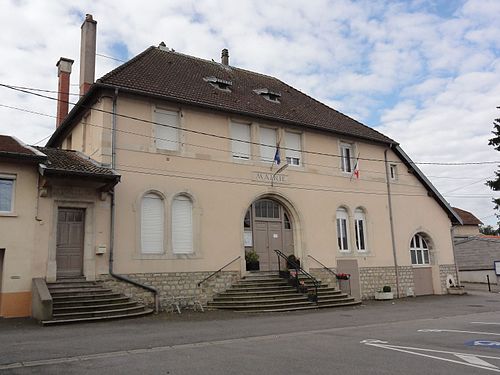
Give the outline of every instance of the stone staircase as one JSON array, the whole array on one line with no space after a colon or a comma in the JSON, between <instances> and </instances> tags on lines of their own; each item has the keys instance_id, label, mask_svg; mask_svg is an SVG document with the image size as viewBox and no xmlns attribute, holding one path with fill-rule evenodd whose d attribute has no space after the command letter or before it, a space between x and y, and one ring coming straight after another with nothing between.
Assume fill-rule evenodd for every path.
<instances>
[{"instance_id":1,"label":"stone staircase","mask_svg":"<svg viewBox=\"0 0 500 375\"><path fill-rule=\"evenodd\" d=\"M224 292L218 294L212 301L208 303L208 308L219 309L223 309L247 312L279 312L357 305L361 303L350 296L334 288L322 283L318 279L318 303L311 302L308 298L306 294L298 293L295 287L290 286L286 279L280 278L277 272L255 272L243 278L229 289ZM312 281L306 278L300 278L308 288L314 289Z\"/></svg>"},{"instance_id":2,"label":"stone staircase","mask_svg":"<svg viewBox=\"0 0 500 375\"><path fill-rule=\"evenodd\" d=\"M44 325L50 325L107 320L144 316L154 311L139 303L132 301L128 297L104 287L100 283L87 281L83 279L63 279L53 283L46 283L53 300L53 312L51 320L47 320L40 322Z\"/></svg>"}]
</instances>

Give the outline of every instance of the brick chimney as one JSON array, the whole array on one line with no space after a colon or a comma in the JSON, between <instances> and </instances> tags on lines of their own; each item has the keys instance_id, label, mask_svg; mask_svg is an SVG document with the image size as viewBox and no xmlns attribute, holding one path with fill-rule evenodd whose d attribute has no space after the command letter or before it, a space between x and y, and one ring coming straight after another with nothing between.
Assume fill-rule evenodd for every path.
<instances>
[{"instance_id":1,"label":"brick chimney","mask_svg":"<svg viewBox=\"0 0 500 375\"><path fill-rule=\"evenodd\" d=\"M58 69L58 94L57 109L56 128L59 127L62 122L68 114L69 104L70 77L72 66L74 60L69 59L67 58L61 57L56 65Z\"/></svg>"},{"instance_id":2,"label":"brick chimney","mask_svg":"<svg viewBox=\"0 0 500 375\"><path fill-rule=\"evenodd\" d=\"M223 50L222 48L221 59L222 64L228 66L229 64L229 54L228 49L224 48Z\"/></svg>"},{"instance_id":3,"label":"brick chimney","mask_svg":"<svg viewBox=\"0 0 500 375\"><path fill-rule=\"evenodd\" d=\"M96 34L97 22L93 18L91 14L87 14L84 22L81 27L81 42L80 65L80 95L84 95L89 90L90 86L94 83L95 75L96 42Z\"/></svg>"}]
</instances>

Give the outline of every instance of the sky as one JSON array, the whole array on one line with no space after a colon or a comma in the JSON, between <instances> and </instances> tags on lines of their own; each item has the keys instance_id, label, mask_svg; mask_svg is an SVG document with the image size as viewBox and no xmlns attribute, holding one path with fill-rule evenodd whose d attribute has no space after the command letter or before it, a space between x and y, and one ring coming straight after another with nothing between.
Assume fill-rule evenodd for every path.
<instances>
[{"instance_id":1,"label":"sky","mask_svg":"<svg viewBox=\"0 0 500 375\"><path fill-rule=\"evenodd\" d=\"M164 41L167 46L185 54L219 61L222 48L229 48L231 65L274 76L315 98L396 140L415 162L440 163L477 163L457 166L425 164L418 165L450 204L472 212L486 224L497 223L491 199L500 195L483 184L493 177L499 163L500 153L488 145L495 118L500 116L500 66L500 0L386 1L308 0L240 1L212 0L115 1L1 0L0 20L0 84L57 91L57 62L60 56L74 59L71 92L78 93L80 27L87 12L98 22L96 73L97 78L139 53L148 47ZM0 87L0 134L14 135L26 143L42 145L55 128L56 102ZM38 113L31 113L8 107L15 107Z\"/></svg>"}]
</instances>

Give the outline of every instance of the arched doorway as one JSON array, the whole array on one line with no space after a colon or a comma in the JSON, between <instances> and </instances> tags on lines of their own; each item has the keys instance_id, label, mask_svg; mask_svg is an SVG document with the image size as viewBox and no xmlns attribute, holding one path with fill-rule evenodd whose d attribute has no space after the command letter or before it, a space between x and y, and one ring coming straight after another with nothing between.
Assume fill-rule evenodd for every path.
<instances>
[{"instance_id":1,"label":"arched doorway","mask_svg":"<svg viewBox=\"0 0 500 375\"><path fill-rule=\"evenodd\" d=\"M248 209L244 219L245 253L253 251L258 255L259 261L259 270L263 271L278 270L278 259L274 250L276 249L281 251L287 255L294 254L293 225L290 214L285 207L275 200L270 198L256 200Z\"/></svg>"}]
</instances>

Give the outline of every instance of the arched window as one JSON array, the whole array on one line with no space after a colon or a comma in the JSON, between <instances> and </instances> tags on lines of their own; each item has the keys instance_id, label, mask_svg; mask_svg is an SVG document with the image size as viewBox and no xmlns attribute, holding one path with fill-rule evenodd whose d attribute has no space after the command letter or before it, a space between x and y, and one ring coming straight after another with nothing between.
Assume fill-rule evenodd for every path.
<instances>
[{"instance_id":1,"label":"arched window","mask_svg":"<svg viewBox=\"0 0 500 375\"><path fill-rule=\"evenodd\" d=\"M147 254L159 254L164 252L164 203L162 198L158 195L154 193L149 193L142 198L141 207L141 252Z\"/></svg>"},{"instance_id":2,"label":"arched window","mask_svg":"<svg viewBox=\"0 0 500 375\"><path fill-rule=\"evenodd\" d=\"M366 240L366 220L364 211L360 208L356 209L354 214L354 218L356 241L356 247L358 251L367 251Z\"/></svg>"},{"instance_id":3,"label":"arched window","mask_svg":"<svg viewBox=\"0 0 500 375\"><path fill-rule=\"evenodd\" d=\"M411 261L412 265L426 265L430 264L429 248L427 242L421 234L415 234L411 240L410 245Z\"/></svg>"},{"instance_id":4,"label":"arched window","mask_svg":"<svg viewBox=\"0 0 500 375\"><path fill-rule=\"evenodd\" d=\"M194 252L193 247L193 205L191 199L188 197L183 195L179 195L174 198L172 205L172 234L173 254L188 254Z\"/></svg>"},{"instance_id":5,"label":"arched window","mask_svg":"<svg viewBox=\"0 0 500 375\"><path fill-rule=\"evenodd\" d=\"M336 214L337 234L338 242L338 246L340 251L349 251L349 238L348 219L348 215L346 209L342 208L338 208Z\"/></svg>"}]
</instances>

